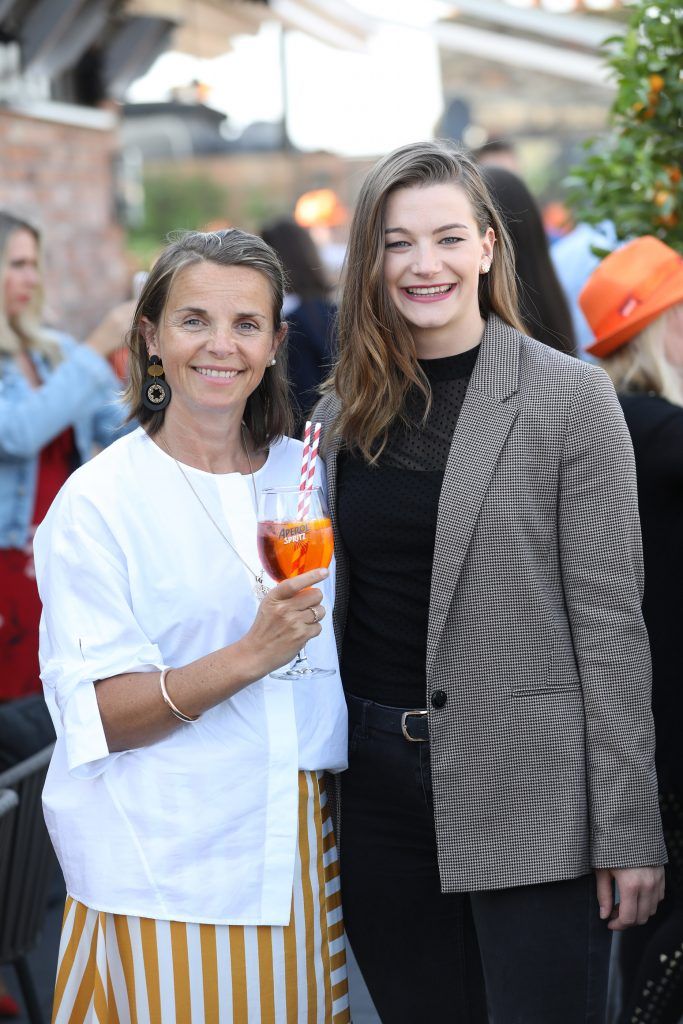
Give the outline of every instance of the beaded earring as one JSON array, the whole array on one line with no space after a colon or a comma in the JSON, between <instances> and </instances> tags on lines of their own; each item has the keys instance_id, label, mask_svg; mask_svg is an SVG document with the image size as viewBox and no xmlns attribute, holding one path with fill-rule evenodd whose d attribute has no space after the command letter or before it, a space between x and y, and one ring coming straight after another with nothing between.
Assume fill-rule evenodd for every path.
<instances>
[{"instance_id":1,"label":"beaded earring","mask_svg":"<svg viewBox=\"0 0 683 1024\"><path fill-rule=\"evenodd\" d=\"M147 370L147 376L143 382L141 399L144 406L149 410L154 412L166 409L172 397L171 387L164 378L164 371L160 358L155 355L150 357L150 361Z\"/></svg>"}]
</instances>

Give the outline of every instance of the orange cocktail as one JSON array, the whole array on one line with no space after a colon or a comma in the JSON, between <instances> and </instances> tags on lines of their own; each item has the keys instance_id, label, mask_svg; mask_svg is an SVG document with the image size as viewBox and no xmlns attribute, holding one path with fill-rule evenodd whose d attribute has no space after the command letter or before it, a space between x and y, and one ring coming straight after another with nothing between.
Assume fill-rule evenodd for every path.
<instances>
[{"instance_id":1,"label":"orange cocktail","mask_svg":"<svg viewBox=\"0 0 683 1024\"><path fill-rule=\"evenodd\" d=\"M271 577L278 582L304 573L312 569L327 568L331 562L333 551L333 533L330 519L326 517L312 519L284 521L267 520L259 522L257 538L259 555L263 566Z\"/></svg>"},{"instance_id":2,"label":"orange cocktail","mask_svg":"<svg viewBox=\"0 0 683 1024\"><path fill-rule=\"evenodd\" d=\"M316 569L327 569L333 556L333 531L320 487L308 488L285 486L264 489L260 495L258 515L257 542L260 559L265 571L280 585L285 581ZM335 675L336 669L315 667L309 664L304 645L293 664L270 673L273 678L292 680L318 678ZM311 593L312 604L304 611L309 625L315 625L318 635L322 630L320 617L316 609L320 599L319 592Z\"/></svg>"}]
</instances>

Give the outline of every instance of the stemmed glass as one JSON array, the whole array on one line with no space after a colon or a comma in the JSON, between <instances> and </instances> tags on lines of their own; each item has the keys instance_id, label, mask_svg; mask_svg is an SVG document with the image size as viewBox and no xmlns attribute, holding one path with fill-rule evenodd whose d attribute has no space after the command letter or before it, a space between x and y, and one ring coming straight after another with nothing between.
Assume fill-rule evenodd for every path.
<instances>
[{"instance_id":1,"label":"stemmed glass","mask_svg":"<svg viewBox=\"0 0 683 1024\"><path fill-rule=\"evenodd\" d=\"M303 490L295 486L284 486L264 489L260 495L258 515L258 550L262 565L268 574L277 582L300 575L310 570L329 567L333 552L333 535L331 523L320 488L314 487ZM272 677L282 679L295 679L335 675L335 669L310 667L304 645L292 665L269 673Z\"/></svg>"}]
</instances>

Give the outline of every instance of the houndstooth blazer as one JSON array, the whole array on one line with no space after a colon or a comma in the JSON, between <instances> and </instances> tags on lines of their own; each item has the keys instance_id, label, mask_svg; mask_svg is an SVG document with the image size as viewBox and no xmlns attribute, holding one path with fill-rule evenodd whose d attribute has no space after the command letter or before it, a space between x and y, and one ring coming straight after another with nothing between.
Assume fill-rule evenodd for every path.
<instances>
[{"instance_id":1,"label":"houndstooth blazer","mask_svg":"<svg viewBox=\"0 0 683 1024\"><path fill-rule=\"evenodd\" d=\"M491 315L453 437L440 496L432 572L426 666L427 700L438 856L443 891L472 891L577 877L593 868L654 865L666 862L657 798L648 639L641 615L643 572L634 462L629 435L611 383L602 369L563 355L523 335ZM342 644L350 577L337 517L337 459L342 443L332 428L340 406L334 394L320 401L315 414L326 429L323 446L337 559L336 637ZM445 707L433 707L430 697L438 689L447 695Z\"/></svg>"}]
</instances>

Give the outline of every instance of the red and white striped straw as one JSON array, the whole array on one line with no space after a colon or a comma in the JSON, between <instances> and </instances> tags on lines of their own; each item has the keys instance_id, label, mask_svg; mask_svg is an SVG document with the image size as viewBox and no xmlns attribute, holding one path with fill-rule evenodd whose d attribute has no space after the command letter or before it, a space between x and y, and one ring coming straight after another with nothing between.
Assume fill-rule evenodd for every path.
<instances>
[{"instance_id":1,"label":"red and white striped straw","mask_svg":"<svg viewBox=\"0 0 683 1024\"><path fill-rule=\"evenodd\" d=\"M302 491L305 489L307 476L309 457L310 459L310 452L312 425L312 421L306 421L303 442L302 459L300 479L299 490Z\"/></svg>"},{"instance_id":2,"label":"red and white striped straw","mask_svg":"<svg viewBox=\"0 0 683 1024\"><path fill-rule=\"evenodd\" d=\"M310 503L310 490L313 484L322 425L320 422L313 423L307 421L305 428L301 473L299 488L301 492L297 509L297 515L299 519L303 519L307 513Z\"/></svg>"}]
</instances>

